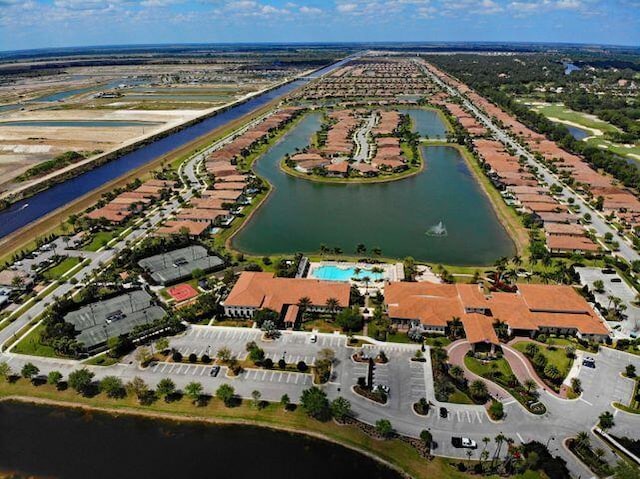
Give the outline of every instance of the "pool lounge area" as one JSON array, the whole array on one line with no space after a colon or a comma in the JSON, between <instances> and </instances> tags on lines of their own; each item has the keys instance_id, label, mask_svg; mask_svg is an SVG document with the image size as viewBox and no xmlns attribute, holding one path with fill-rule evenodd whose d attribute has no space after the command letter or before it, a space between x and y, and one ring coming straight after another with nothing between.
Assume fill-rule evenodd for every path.
<instances>
[{"instance_id":1,"label":"pool lounge area","mask_svg":"<svg viewBox=\"0 0 640 479\"><path fill-rule=\"evenodd\" d=\"M402 263L390 264L384 263L376 264L324 261L311 263L307 275L308 278L330 281L348 282L359 287L364 287L369 290L381 290L386 282L396 282L404 279L404 269ZM380 268L383 272L374 272L374 268Z\"/></svg>"}]
</instances>

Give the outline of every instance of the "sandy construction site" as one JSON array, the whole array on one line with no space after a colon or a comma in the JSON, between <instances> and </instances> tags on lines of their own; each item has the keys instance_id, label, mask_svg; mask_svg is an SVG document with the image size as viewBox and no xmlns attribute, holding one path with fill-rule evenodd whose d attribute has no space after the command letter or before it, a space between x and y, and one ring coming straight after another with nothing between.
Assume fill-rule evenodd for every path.
<instances>
[{"instance_id":1,"label":"sandy construction site","mask_svg":"<svg viewBox=\"0 0 640 479\"><path fill-rule=\"evenodd\" d=\"M67 152L80 153L86 160L110 152L212 112L231 103L253 95L301 73L301 69L293 68L274 70L255 65L246 60L225 59L225 61L191 65L181 64L97 66L87 67L67 67L62 71L56 68L51 74L2 76L4 67L0 64L0 197L13 193L42 179L46 174L33 174L33 167ZM12 64L11 68L19 68L21 64Z\"/></svg>"}]
</instances>

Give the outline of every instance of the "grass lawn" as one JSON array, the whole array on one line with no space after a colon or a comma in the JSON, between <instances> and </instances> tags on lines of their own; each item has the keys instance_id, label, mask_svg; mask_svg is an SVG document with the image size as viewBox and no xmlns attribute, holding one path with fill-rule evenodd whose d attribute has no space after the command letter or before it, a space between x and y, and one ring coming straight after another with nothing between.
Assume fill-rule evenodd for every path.
<instances>
[{"instance_id":1,"label":"grass lawn","mask_svg":"<svg viewBox=\"0 0 640 479\"><path fill-rule=\"evenodd\" d=\"M302 324L302 329L305 331L311 331L315 329L322 333L332 333L337 330L341 332L341 328L336 325L335 324L322 319L316 319L318 320L307 321Z\"/></svg>"},{"instance_id":2,"label":"grass lawn","mask_svg":"<svg viewBox=\"0 0 640 479\"><path fill-rule=\"evenodd\" d=\"M56 280L64 276L67 272L80 263L80 258L76 257L68 257L61 262L57 265L50 268L44 271L43 275L46 279L51 280Z\"/></svg>"},{"instance_id":3,"label":"grass lawn","mask_svg":"<svg viewBox=\"0 0 640 479\"><path fill-rule=\"evenodd\" d=\"M34 386L24 379L18 379L14 384L0 382L0 397L18 396L56 402L60 405L75 405L100 408L117 413L128 413L153 415L171 418L217 422L240 422L271 427L279 427L311 433L350 447L369 452L401 468L409 475L417 479L460 479L473 477L459 471L451 464L456 461L440 458L428 461L420 457L413 447L400 440L377 440L367 435L354 426L342 426L332 421L320 422L310 418L299 408L291 412L285 411L280 404L269 404L263 409L252 408L249 401L245 401L237 407L227 408L218 399L213 399L204 406L198 407L186 398L173 402L157 401L147 406L141 406L132 396L121 399L110 399L101 393L91 398L82 397L69 389L60 392L50 385ZM536 473L528 473L520 479L534 479L544 477ZM498 476L485 476L493 478Z\"/></svg>"},{"instance_id":4,"label":"grass lawn","mask_svg":"<svg viewBox=\"0 0 640 479\"><path fill-rule=\"evenodd\" d=\"M479 360L465 355L464 363L467 368L479 376L488 378L495 374L496 375L500 374L503 379L514 374L513 373L507 361L503 358L501 358L485 362Z\"/></svg>"},{"instance_id":5,"label":"grass lawn","mask_svg":"<svg viewBox=\"0 0 640 479\"><path fill-rule=\"evenodd\" d=\"M598 129L604 132L615 132L619 131L616 127L607 122L570 109L564 105L554 104L555 105L543 106L538 106L534 107L535 110L547 117L556 118L560 120L569 121L588 128Z\"/></svg>"},{"instance_id":6,"label":"grass lawn","mask_svg":"<svg viewBox=\"0 0 640 479\"><path fill-rule=\"evenodd\" d=\"M418 344L411 340L405 332L400 332L396 333L391 333L387 334L387 341L390 342L402 343L411 344L411 343L416 344Z\"/></svg>"},{"instance_id":7,"label":"grass lawn","mask_svg":"<svg viewBox=\"0 0 640 479\"><path fill-rule=\"evenodd\" d=\"M103 366L110 366L118 363L120 358L114 358L106 354L101 354L90 358L82 363L88 365Z\"/></svg>"},{"instance_id":8,"label":"grass lawn","mask_svg":"<svg viewBox=\"0 0 640 479\"><path fill-rule=\"evenodd\" d=\"M449 345L452 341L446 336L442 335L444 336L438 337L429 337L424 339L425 344L429 346L438 347L445 347Z\"/></svg>"},{"instance_id":9,"label":"grass lawn","mask_svg":"<svg viewBox=\"0 0 640 479\"><path fill-rule=\"evenodd\" d=\"M13 352L20 354L49 357L58 357L53 348L49 346L40 343L40 336L43 326L39 325L30 333L21 339L14 347Z\"/></svg>"},{"instance_id":10,"label":"grass lawn","mask_svg":"<svg viewBox=\"0 0 640 479\"><path fill-rule=\"evenodd\" d=\"M91 251L94 252L104 246L116 236L120 233L121 229L117 229L112 231L101 231L94 234L91 240L83 249L87 251Z\"/></svg>"},{"instance_id":11,"label":"grass lawn","mask_svg":"<svg viewBox=\"0 0 640 479\"><path fill-rule=\"evenodd\" d=\"M573 359L567 357L565 350L561 345L551 349L549 346L545 347L538 345L540 353L542 353L547 359L547 364L554 364L562 374L562 378L566 377L572 365ZM529 341L523 341L514 345L514 348L523 353L525 352L527 344L529 344Z\"/></svg>"},{"instance_id":12,"label":"grass lawn","mask_svg":"<svg viewBox=\"0 0 640 479\"><path fill-rule=\"evenodd\" d=\"M448 402L458 404L474 404L474 403L468 396L468 395L461 391L457 389L453 393L449 395L447 403Z\"/></svg>"}]
</instances>

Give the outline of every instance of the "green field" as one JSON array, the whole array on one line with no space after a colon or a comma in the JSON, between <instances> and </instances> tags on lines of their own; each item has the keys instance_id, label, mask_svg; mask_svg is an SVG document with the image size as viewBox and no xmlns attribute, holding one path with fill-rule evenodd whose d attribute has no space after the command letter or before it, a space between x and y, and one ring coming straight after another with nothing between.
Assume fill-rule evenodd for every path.
<instances>
[{"instance_id":1,"label":"green field","mask_svg":"<svg viewBox=\"0 0 640 479\"><path fill-rule=\"evenodd\" d=\"M547 358L548 364L553 364L558 368L561 373L563 378L566 377L572 365L573 360L567 357L564 347L560 346L545 347L541 345L537 344L539 348L539 352ZM528 341L523 341L514 345L514 348L523 353L525 352Z\"/></svg>"},{"instance_id":2,"label":"green field","mask_svg":"<svg viewBox=\"0 0 640 479\"><path fill-rule=\"evenodd\" d=\"M49 280L56 280L60 278L73 268L80 263L80 258L76 257L68 257L61 262L57 265L50 268L46 270L43 274L44 277Z\"/></svg>"},{"instance_id":3,"label":"green field","mask_svg":"<svg viewBox=\"0 0 640 479\"><path fill-rule=\"evenodd\" d=\"M617 128L609 123L586 114L572 110L561 104L552 104L554 105L542 106L533 105L532 108L545 116L555 118L560 120L567 121L589 128L601 130L603 133L610 132L618 132Z\"/></svg>"},{"instance_id":4,"label":"green field","mask_svg":"<svg viewBox=\"0 0 640 479\"><path fill-rule=\"evenodd\" d=\"M40 343L40 336L43 326L39 325L30 333L22 338L16 345L13 350L13 353L37 356L50 357L58 357L52 347Z\"/></svg>"},{"instance_id":5,"label":"green field","mask_svg":"<svg viewBox=\"0 0 640 479\"><path fill-rule=\"evenodd\" d=\"M91 240L83 249L87 251L95 252L105 245L115 237L119 235L123 230L123 228L119 228L112 231L101 231L94 234Z\"/></svg>"}]
</instances>

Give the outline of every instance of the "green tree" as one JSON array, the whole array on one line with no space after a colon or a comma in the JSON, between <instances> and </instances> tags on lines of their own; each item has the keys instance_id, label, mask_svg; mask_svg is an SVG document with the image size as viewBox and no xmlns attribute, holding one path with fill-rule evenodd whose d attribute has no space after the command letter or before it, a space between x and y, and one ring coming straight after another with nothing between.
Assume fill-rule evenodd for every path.
<instances>
[{"instance_id":1,"label":"green tree","mask_svg":"<svg viewBox=\"0 0 640 479\"><path fill-rule=\"evenodd\" d=\"M613 477L616 479L640 479L640 469L628 462L623 460L619 460L613 470L614 474Z\"/></svg>"},{"instance_id":2,"label":"green tree","mask_svg":"<svg viewBox=\"0 0 640 479\"><path fill-rule=\"evenodd\" d=\"M393 433L393 429L392 425L390 421L386 419L379 419L375 424L375 428L377 433L381 435L384 439L390 437Z\"/></svg>"},{"instance_id":3,"label":"green tree","mask_svg":"<svg viewBox=\"0 0 640 479\"><path fill-rule=\"evenodd\" d=\"M176 387L174 382L169 378L162 378L158 383L156 388L157 394L165 398L165 401L170 397L176 392Z\"/></svg>"},{"instance_id":4,"label":"green tree","mask_svg":"<svg viewBox=\"0 0 640 479\"><path fill-rule=\"evenodd\" d=\"M228 407L232 406L235 396L235 391L233 387L227 384L222 384L216 391L216 397L220 400Z\"/></svg>"},{"instance_id":5,"label":"green tree","mask_svg":"<svg viewBox=\"0 0 640 479\"><path fill-rule=\"evenodd\" d=\"M288 395L287 394L283 394L280 400L280 403L284 408L286 410L289 408L290 404L290 399Z\"/></svg>"},{"instance_id":6,"label":"green tree","mask_svg":"<svg viewBox=\"0 0 640 479\"><path fill-rule=\"evenodd\" d=\"M604 411L599 417L599 427L605 431L612 428L615 425L614 418L613 414L609 411Z\"/></svg>"},{"instance_id":7,"label":"green tree","mask_svg":"<svg viewBox=\"0 0 640 479\"><path fill-rule=\"evenodd\" d=\"M0 363L0 377L1 379L6 381L7 380L11 377L12 373L11 367L9 366L7 362L3 361L1 362Z\"/></svg>"},{"instance_id":8,"label":"green tree","mask_svg":"<svg viewBox=\"0 0 640 479\"><path fill-rule=\"evenodd\" d=\"M479 379L472 382L469 386L469 391L472 396L473 397L478 400L483 400L487 398L488 394L488 390L485 382Z\"/></svg>"},{"instance_id":9,"label":"green tree","mask_svg":"<svg viewBox=\"0 0 640 479\"><path fill-rule=\"evenodd\" d=\"M25 363L21 370L21 376L26 379L32 380L33 378L39 374L39 368L32 363L30 362L26 362L28 363Z\"/></svg>"},{"instance_id":10,"label":"green tree","mask_svg":"<svg viewBox=\"0 0 640 479\"><path fill-rule=\"evenodd\" d=\"M431 432L428 430L422 430L420 434L420 438L427 447L430 448L433 441L433 437Z\"/></svg>"},{"instance_id":11,"label":"green tree","mask_svg":"<svg viewBox=\"0 0 640 479\"><path fill-rule=\"evenodd\" d=\"M89 391L93 381L94 373L85 368L73 371L69 374L68 385L73 389L79 394L86 395Z\"/></svg>"},{"instance_id":12,"label":"green tree","mask_svg":"<svg viewBox=\"0 0 640 479\"><path fill-rule=\"evenodd\" d=\"M150 390L148 386L142 378L136 376L130 381L126 384L125 389L129 394L135 395L140 404L144 403L149 400Z\"/></svg>"},{"instance_id":13,"label":"green tree","mask_svg":"<svg viewBox=\"0 0 640 479\"><path fill-rule=\"evenodd\" d=\"M203 387L201 383L193 381L187 384L185 388L185 394L191 399L193 404L199 404L203 393Z\"/></svg>"},{"instance_id":14,"label":"green tree","mask_svg":"<svg viewBox=\"0 0 640 479\"><path fill-rule=\"evenodd\" d=\"M169 341L168 339L163 337L164 338L160 338L156 341L155 346L158 351L165 351L169 349Z\"/></svg>"},{"instance_id":15,"label":"green tree","mask_svg":"<svg viewBox=\"0 0 640 479\"><path fill-rule=\"evenodd\" d=\"M346 399L342 397L338 397L331 402L331 412L334 418L342 422L347 416L351 415L351 406L350 402Z\"/></svg>"},{"instance_id":16,"label":"green tree","mask_svg":"<svg viewBox=\"0 0 640 479\"><path fill-rule=\"evenodd\" d=\"M255 390L251 392L252 400L252 406L255 410L260 408L262 403L261 400L261 395L260 391L256 390Z\"/></svg>"},{"instance_id":17,"label":"green tree","mask_svg":"<svg viewBox=\"0 0 640 479\"><path fill-rule=\"evenodd\" d=\"M121 379L115 376L106 376L99 382L99 390L106 395L111 398L120 398L124 397L125 393L124 387Z\"/></svg>"},{"instance_id":18,"label":"green tree","mask_svg":"<svg viewBox=\"0 0 640 479\"><path fill-rule=\"evenodd\" d=\"M364 323L364 319L362 315L361 315L357 306L352 307L354 308L346 308L339 312L336 317L335 322L338 326L342 328L346 332L353 332L360 331L362 328Z\"/></svg>"},{"instance_id":19,"label":"green tree","mask_svg":"<svg viewBox=\"0 0 640 479\"><path fill-rule=\"evenodd\" d=\"M636 369L635 365L631 364L628 364L625 368L625 375L630 378L635 378L636 374Z\"/></svg>"},{"instance_id":20,"label":"green tree","mask_svg":"<svg viewBox=\"0 0 640 479\"><path fill-rule=\"evenodd\" d=\"M303 409L309 416L322 421L329 419L331 411L329 402L325 393L317 387L314 386L303 391L301 397L300 403Z\"/></svg>"},{"instance_id":21,"label":"green tree","mask_svg":"<svg viewBox=\"0 0 640 479\"><path fill-rule=\"evenodd\" d=\"M216 355L219 360L224 363L228 363L230 360L232 356L231 350L227 347L223 347L218 350L217 355Z\"/></svg>"},{"instance_id":22,"label":"green tree","mask_svg":"<svg viewBox=\"0 0 640 479\"><path fill-rule=\"evenodd\" d=\"M56 386L59 384L62 379L62 374L58 371L54 370L54 371L49 372L47 376L47 380L48 384Z\"/></svg>"}]
</instances>

